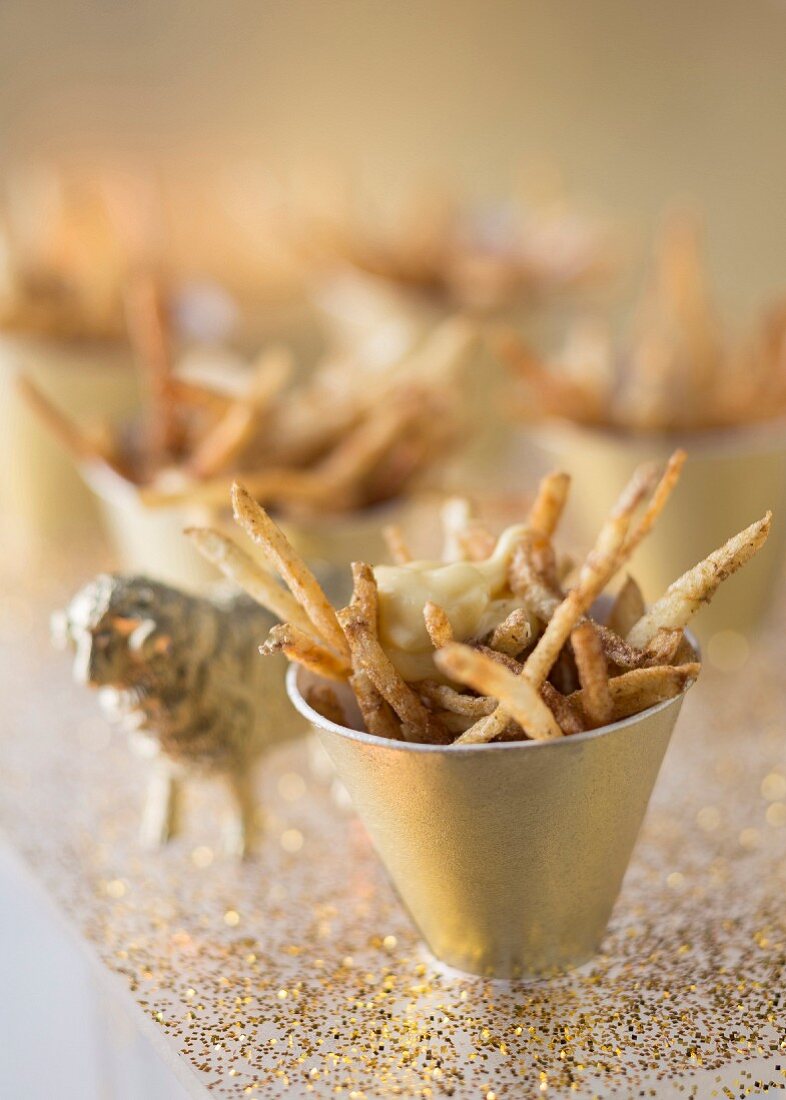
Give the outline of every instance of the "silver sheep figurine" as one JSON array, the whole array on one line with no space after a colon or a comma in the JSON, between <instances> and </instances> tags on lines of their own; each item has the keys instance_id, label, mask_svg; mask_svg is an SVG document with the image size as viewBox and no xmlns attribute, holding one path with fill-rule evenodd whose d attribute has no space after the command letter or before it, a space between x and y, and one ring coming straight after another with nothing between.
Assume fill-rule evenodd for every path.
<instances>
[{"instance_id":1,"label":"silver sheep figurine","mask_svg":"<svg viewBox=\"0 0 786 1100\"><path fill-rule=\"evenodd\" d=\"M141 837L145 846L158 847L177 835L179 826L182 783L187 777L212 776L224 779L230 791L232 811L225 833L226 851L239 857L249 856L254 844L256 817L254 766L264 750L301 732L301 727L284 695L284 659L261 659L257 649L272 624L271 616L243 595L209 598L192 596L144 577L100 574L78 592L65 609L51 617L54 643L74 650L74 679L96 690L105 715L129 734L134 749L154 762L142 822Z\"/></svg>"}]
</instances>

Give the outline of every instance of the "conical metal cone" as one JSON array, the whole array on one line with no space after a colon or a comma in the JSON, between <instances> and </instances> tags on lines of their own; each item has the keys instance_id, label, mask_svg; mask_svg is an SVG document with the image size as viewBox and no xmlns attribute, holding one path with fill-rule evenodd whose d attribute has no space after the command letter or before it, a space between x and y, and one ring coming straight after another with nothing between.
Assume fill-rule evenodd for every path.
<instances>
[{"instance_id":1,"label":"conical metal cone","mask_svg":"<svg viewBox=\"0 0 786 1100\"><path fill-rule=\"evenodd\" d=\"M549 462L571 473L572 485L568 521L574 520L580 541L591 545L618 492L639 463L655 460L662 463L681 445L689 454L677 488L652 532L635 553L629 569L641 585L648 603L658 598L672 581L732 536L762 516L770 508L774 513L772 531L766 544L741 571L727 579L697 620L697 633L703 642L721 630L733 630L745 634L755 629L771 601L773 589L783 563L786 523L780 513L786 498L786 427L778 425L686 436L627 436L560 423L533 430L530 437Z\"/></svg>"},{"instance_id":2,"label":"conical metal cone","mask_svg":"<svg viewBox=\"0 0 786 1100\"><path fill-rule=\"evenodd\" d=\"M525 742L459 747L426 746L389 741L331 723L309 707L302 694L315 677L294 665L288 672L288 691L295 706L315 727L400 896L434 955L448 964L473 973L502 978L539 975L585 962L599 947L682 702L681 696L612 726L552 742Z\"/></svg>"}]
</instances>

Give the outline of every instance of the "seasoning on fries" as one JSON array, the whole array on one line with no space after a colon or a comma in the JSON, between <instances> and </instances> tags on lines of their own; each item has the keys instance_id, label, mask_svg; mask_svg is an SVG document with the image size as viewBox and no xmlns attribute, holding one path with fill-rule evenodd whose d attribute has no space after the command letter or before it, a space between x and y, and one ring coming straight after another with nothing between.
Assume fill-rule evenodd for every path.
<instances>
[{"instance_id":1,"label":"seasoning on fries","mask_svg":"<svg viewBox=\"0 0 786 1100\"><path fill-rule=\"evenodd\" d=\"M414 742L464 745L503 740L552 740L616 722L678 695L699 675L700 664L683 631L696 611L713 596L721 582L745 564L764 545L771 526L769 512L676 580L648 610L634 580L628 575L606 611L596 612L597 600L653 526L677 484L685 456L677 451L660 473L650 465L640 467L620 495L584 561L566 577L552 539L568 497L569 479L561 472L544 478L528 517L490 541L483 554L465 532L476 530L469 506L452 500L444 509L445 553L442 561L414 561L400 531L388 537L395 565L352 564L354 590L349 606L334 610L311 572L261 506L239 484L232 489L236 520L260 547L289 590L274 586L270 576L227 537L204 529L189 532L200 550L275 615L293 600L298 609L288 623L274 627L261 653L282 652L322 678L310 699L327 716L334 716L340 699L335 688L348 683L368 731L380 737Z\"/></svg>"},{"instance_id":2,"label":"seasoning on fries","mask_svg":"<svg viewBox=\"0 0 786 1100\"><path fill-rule=\"evenodd\" d=\"M160 288L149 278L140 276L127 290L127 320L145 397L144 421L121 432L101 433L102 447L54 408L27 378L22 381L22 393L49 431L57 436L79 462L108 465L135 486L141 503L152 509L184 504L225 505L234 477L241 477L250 493L278 514L311 516L355 512L401 495L472 433L472 419L464 383L477 337L474 327L459 317L441 323L417 348L384 367L351 358L324 361L307 381L291 382L291 359L277 348L264 353L241 379L207 379L179 371Z\"/></svg>"},{"instance_id":3,"label":"seasoning on fries","mask_svg":"<svg viewBox=\"0 0 786 1100\"><path fill-rule=\"evenodd\" d=\"M635 311L630 333L619 341L613 340L607 326L593 318L577 322L554 362L547 364L525 347L515 332L499 330L494 340L498 354L511 368L521 390L521 414L528 419L559 418L596 426L635 432L695 431L769 420L786 414L786 302L781 301L764 316L752 336L739 341L724 330L714 309L701 255L698 227L691 218L674 215L667 224L660 242L652 278Z\"/></svg>"}]
</instances>

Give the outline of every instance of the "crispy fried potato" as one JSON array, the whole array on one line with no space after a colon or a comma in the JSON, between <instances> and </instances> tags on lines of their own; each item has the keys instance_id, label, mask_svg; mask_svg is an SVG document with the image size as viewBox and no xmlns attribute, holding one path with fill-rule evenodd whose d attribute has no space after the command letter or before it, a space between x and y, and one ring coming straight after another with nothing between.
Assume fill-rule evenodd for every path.
<instances>
[{"instance_id":1,"label":"crispy fried potato","mask_svg":"<svg viewBox=\"0 0 786 1100\"><path fill-rule=\"evenodd\" d=\"M382 532L388 551L394 564L402 565L412 561L412 554L407 544L406 539L401 528L398 524L390 524L383 527Z\"/></svg>"},{"instance_id":2,"label":"crispy fried potato","mask_svg":"<svg viewBox=\"0 0 786 1100\"><path fill-rule=\"evenodd\" d=\"M453 630L449 619L443 608L430 601L424 605L423 614L425 623L428 633L433 645L437 649L449 644L454 640Z\"/></svg>"},{"instance_id":3,"label":"crispy fried potato","mask_svg":"<svg viewBox=\"0 0 786 1100\"><path fill-rule=\"evenodd\" d=\"M547 475L541 480L536 498L527 517L527 525L536 533L549 539L552 537L558 525L568 497L570 486L570 477L567 473L556 471Z\"/></svg>"},{"instance_id":4,"label":"crispy fried potato","mask_svg":"<svg viewBox=\"0 0 786 1100\"><path fill-rule=\"evenodd\" d=\"M571 643L581 685L583 713L592 727L602 726L610 721L613 710L612 696L609 687L608 669L600 637L594 625L589 621L584 621L571 632Z\"/></svg>"},{"instance_id":5,"label":"crispy fried potato","mask_svg":"<svg viewBox=\"0 0 786 1100\"><path fill-rule=\"evenodd\" d=\"M702 604L709 602L722 581L735 572L753 556L765 542L770 530L772 513L768 512L763 518L733 537L722 547L715 551L670 585L666 592L631 629L627 639L630 644L642 648L652 640L659 630L683 628Z\"/></svg>"},{"instance_id":6,"label":"crispy fried potato","mask_svg":"<svg viewBox=\"0 0 786 1100\"><path fill-rule=\"evenodd\" d=\"M311 707L328 720L339 726L345 725L345 718L343 709L334 690L327 684L317 683L309 686L306 690L306 700Z\"/></svg>"},{"instance_id":7,"label":"crispy fried potato","mask_svg":"<svg viewBox=\"0 0 786 1100\"><path fill-rule=\"evenodd\" d=\"M367 672L359 668L350 679L350 683L366 726L367 731L374 735L394 740L404 740L400 724L387 702L377 690Z\"/></svg>"},{"instance_id":8,"label":"crispy fried potato","mask_svg":"<svg viewBox=\"0 0 786 1100\"><path fill-rule=\"evenodd\" d=\"M227 577L232 580L259 604L283 621L292 623L307 632L315 633L315 627L300 604L289 591L278 584L274 577L258 564L229 537L216 530L207 528L186 528L185 533L190 538L200 553Z\"/></svg>"},{"instance_id":9,"label":"crispy fried potato","mask_svg":"<svg viewBox=\"0 0 786 1100\"><path fill-rule=\"evenodd\" d=\"M402 721L402 732L407 740L428 740L435 729L435 723L416 693L402 678L381 646L377 633L377 595L376 582L370 566L357 562L352 565L354 584L352 601L349 606L338 612L338 618L351 650L353 666L365 672L378 692Z\"/></svg>"},{"instance_id":10,"label":"crispy fried potato","mask_svg":"<svg viewBox=\"0 0 786 1100\"><path fill-rule=\"evenodd\" d=\"M516 657L534 641L535 635L535 626L530 612L524 608L516 608L493 631L488 642L489 648L511 657Z\"/></svg>"},{"instance_id":11,"label":"crispy fried potato","mask_svg":"<svg viewBox=\"0 0 786 1100\"><path fill-rule=\"evenodd\" d=\"M546 740L562 737L563 733L552 712L542 699L537 688L524 678L515 676L500 664L477 650L459 643L454 643L435 654L435 661L442 672L453 679L466 684L485 695L496 697L507 712L522 728L531 739ZM484 738L477 738L477 723L458 738L456 744L468 744L479 743Z\"/></svg>"},{"instance_id":12,"label":"crispy fried potato","mask_svg":"<svg viewBox=\"0 0 786 1100\"><path fill-rule=\"evenodd\" d=\"M282 623L271 628L268 638L260 648L260 654L265 655L282 652L291 660L295 661L317 674L331 680L344 681L348 679L351 671L349 663L318 642L309 634L290 623Z\"/></svg>"},{"instance_id":13,"label":"crispy fried potato","mask_svg":"<svg viewBox=\"0 0 786 1100\"><path fill-rule=\"evenodd\" d=\"M322 638L344 658L349 658L349 648L337 620L335 611L314 576L278 527L241 485L234 484L232 496L235 518L252 540L261 547L267 558L276 569L304 610Z\"/></svg>"},{"instance_id":14,"label":"crispy fried potato","mask_svg":"<svg viewBox=\"0 0 786 1100\"><path fill-rule=\"evenodd\" d=\"M658 703L679 695L687 685L698 677L701 667L698 662L677 666L660 666L633 670L611 679L609 684L613 705L610 721L614 722L641 712ZM581 689L567 699L572 705L580 707L585 714L585 693Z\"/></svg>"}]
</instances>

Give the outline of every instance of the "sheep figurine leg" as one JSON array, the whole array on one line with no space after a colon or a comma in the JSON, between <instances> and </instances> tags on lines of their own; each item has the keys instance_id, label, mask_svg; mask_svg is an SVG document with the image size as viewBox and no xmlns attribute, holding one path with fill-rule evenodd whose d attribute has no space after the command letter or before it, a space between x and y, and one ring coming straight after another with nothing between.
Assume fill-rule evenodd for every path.
<instances>
[{"instance_id":1,"label":"sheep figurine leg","mask_svg":"<svg viewBox=\"0 0 786 1100\"><path fill-rule=\"evenodd\" d=\"M249 769L238 770L228 773L227 780L230 798L230 809L224 828L223 838L225 851L236 858L249 858L253 853L258 832L257 815L257 806L254 788L253 774Z\"/></svg>"},{"instance_id":2,"label":"sheep figurine leg","mask_svg":"<svg viewBox=\"0 0 786 1100\"><path fill-rule=\"evenodd\" d=\"M181 821L182 797L182 782L174 773L173 769L164 762L157 762L152 766L140 828L140 840L143 846L150 849L159 848L174 838L179 832Z\"/></svg>"}]
</instances>

